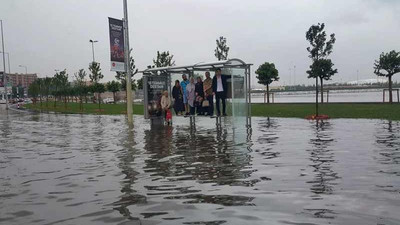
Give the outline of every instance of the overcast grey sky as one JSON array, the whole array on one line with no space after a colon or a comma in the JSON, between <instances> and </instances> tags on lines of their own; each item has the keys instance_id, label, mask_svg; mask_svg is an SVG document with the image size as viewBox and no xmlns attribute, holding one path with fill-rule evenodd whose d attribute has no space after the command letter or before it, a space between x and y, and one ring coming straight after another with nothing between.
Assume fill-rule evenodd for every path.
<instances>
[{"instance_id":1,"label":"overcast grey sky","mask_svg":"<svg viewBox=\"0 0 400 225\"><path fill-rule=\"evenodd\" d=\"M358 69L360 79L375 78L373 71L373 63L382 51L400 50L400 0L333 0L329 1L317 0L283 0L277 1L257 0L201 0L154 0L150 1L128 0L130 41L137 67L142 70L151 64L157 50L169 50L174 56L177 65L190 64L205 61L214 61L215 39L222 35L226 37L230 49L229 58L236 57L253 64L253 73L261 63L266 61L276 63L281 79L278 84L301 83L309 84L314 81L308 79L305 73L310 63L306 49L308 43L305 39L305 33L310 26L319 22L325 22L327 34L335 33L337 40L331 57L339 73L333 78L333 82L356 80ZM114 79L115 73L110 71L109 54L108 17L123 18L122 0L0 0L0 17L3 21L4 27L6 51L11 53L11 72L25 72L19 65L27 65L28 72L37 73L41 77L53 75L55 69L66 69L71 76L81 68L87 69L92 59L91 45L88 39L94 39L100 41L94 45L96 61L100 62L105 81ZM296 68L295 80L293 73L294 64ZM400 80L400 75L395 75L395 80Z\"/></svg>"}]
</instances>

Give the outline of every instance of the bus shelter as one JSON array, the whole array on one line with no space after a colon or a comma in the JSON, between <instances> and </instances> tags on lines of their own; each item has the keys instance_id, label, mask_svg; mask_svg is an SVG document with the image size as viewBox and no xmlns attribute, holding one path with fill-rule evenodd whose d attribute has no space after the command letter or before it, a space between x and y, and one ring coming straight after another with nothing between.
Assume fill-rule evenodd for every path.
<instances>
[{"instance_id":1,"label":"bus shelter","mask_svg":"<svg viewBox=\"0 0 400 225\"><path fill-rule=\"evenodd\" d=\"M170 99L172 100L171 95L173 85L175 80L182 81L181 75L186 74L189 78L193 77L195 78L199 76L205 79L205 72L209 71L212 78L216 69L221 69L222 73L222 76L227 76L227 82L228 86L227 95L227 114L232 117L231 120L237 125L242 125L251 128L251 118L250 69L251 65L239 59L235 58L231 59L213 62L204 62L183 66L170 66L166 67L150 68L140 71L143 75L144 103L144 115L146 119L156 120L162 118L158 103L162 93L166 90L169 92ZM217 117L217 123L222 120L218 117Z\"/></svg>"}]
</instances>

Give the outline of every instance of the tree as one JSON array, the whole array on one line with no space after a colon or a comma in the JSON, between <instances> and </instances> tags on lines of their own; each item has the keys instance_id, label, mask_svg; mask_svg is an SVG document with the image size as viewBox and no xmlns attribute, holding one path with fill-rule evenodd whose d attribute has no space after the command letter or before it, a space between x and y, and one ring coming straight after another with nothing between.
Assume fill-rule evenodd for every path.
<instances>
[{"instance_id":1,"label":"tree","mask_svg":"<svg viewBox=\"0 0 400 225\"><path fill-rule=\"evenodd\" d=\"M374 73L378 76L383 76L388 78L389 82L389 102L391 103L393 102L392 89L392 76L395 74L400 72L400 52L395 52L397 51L393 50L388 53L384 53L382 52L379 58L379 60L376 60L374 64Z\"/></svg>"},{"instance_id":2,"label":"tree","mask_svg":"<svg viewBox=\"0 0 400 225\"><path fill-rule=\"evenodd\" d=\"M175 65L175 61L173 61L173 56L172 54L170 55L169 51L163 51L161 54L158 50L157 53L157 58L155 59L153 59L154 67L164 67L171 66Z\"/></svg>"},{"instance_id":3,"label":"tree","mask_svg":"<svg viewBox=\"0 0 400 225\"><path fill-rule=\"evenodd\" d=\"M307 51L310 53L309 57L313 60L312 65L313 64L320 59L325 58L332 53L333 45L336 41L335 34L330 34L330 39L331 40L327 41L326 32L324 31L325 25L319 23L316 25L312 25L306 33L306 41L307 39L312 47L307 47ZM315 70L314 72L309 72L313 74L311 77L316 79L316 115L318 115L318 77L321 81L321 102L323 102L323 81L324 77L331 76L322 73L318 75ZM322 72L322 70L319 71ZM309 77L310 79L310 74Z\"/></svg>"},{"instance_id":4,"label":"tree","mask_svg":"<svg viewBox=\"0 0 400 225\"><path fill-rule=\"evenodd\" d=\"M215 50L215 57L219 60L217 61L226 60L228 57L229 48L226 43L226 38L222 36L218 39L216 40L216 44L217 46Z\"/></svg>"},{"instance_id":5,"label":"tree","mask_svg":"<svg viewBox=\"0 0 400 225\"><path fill-rule=\"evenodd\" d=\"M52 93L54 97L54 108L56 108L57 100L57 96L58 98L60 94L60 90L59 90L61 85L60 76L63 76L59 74L64 71L60 71L62 72L56 72L56 73L53 77L51 85L52 89Z\"/></svg>"},{"instance_id":6,"label":"tree","mask_svg":"<svg viewBox=\"0 0 400 225\"><path fill-rule=\"evenodd\" d=\"M279 79L278 71L275 67L274 63L270 63L266 62L265 63L259 66L255 73L257 74L256 78L260 81L257 82L260 84L266 85L267 89L267 103L270 103L269 98L269 85L274 81L278 81Z\"/></svg>"},{"instance_id":7,"label":"tree","mask_svg":"<svg viewBox=\"0 0 400 225\"><path fill-rule=\"evenodd\" d=\"M102 73L101 72L100 64L95 62L94 62L90 64L89 69L90 72L89 77L92 83L97 83L104 77Z\"/></svg>"},{"instance_id":8,"label":"tree","mask_svg":"<svg viewBox=\"0 0 400 225\"><path fill-rule=\"evenodd\" d=\"M112 80L114 81L109 81L106 85L107 90L113 93L113 95L114 105L116 102L115 93L119 91L120 89L120 83L116 81Z\"/></svg>"},{"instance_id":9,"label":"tree","mask_svg":"<svg viewBox=\"0 0 400 225\"><path fill-rule=\"evenodd\" d=\"M104 85L105 84L99 83L93 83L91 86L91 88L92 92L97 93L98 93L98 97L99 111L101 108L101 93L104 93L106 89Z\"/></svg>"},{"instance_id":10,"label":"tree","mask_svg":"<svg viewBox=\"0 0 400 225\"><path fill-rule=\"evenodd\" d=\"M54 78L55 82L56 82L57 88L55 92L59 97L64 96L64 103L66 109L67 107L67 97L69 94L69 89L70 85L68 81L68 75L66 71L66 69L62 70L64 71L57 72ZM56 106L56 102L54 106L55 108Z\"/></svg>"},{"instance_id":11,"label":"tree","mask_svg":"<svg viewBox=\"0 0 400 225\"><path fill-rule=\"evenodd\" d=\"M84 69L80 69L77 73L74 74L75 78L76 85L75 86L75 91L78 96L79 94L80 104L80 110L83 110L83 96L85 93L85 97L86 99L87 92L85 92L86 82L86 77L87 75Z\"/></svg>"},{"instance_id":12,"label":"tree","mask_svg":"<svg viewBox=\"0 0 400 225\"><path fill-rule=\"evenodd\" d=\"M132 49L130 49L130 66L131 72L132 86L132 90L134 90L136 89L135 80L132 79L134 75L138 73L138 70L135 65L135 62L132 56ZM115 76L118 81L120 81L121 85L121 89L124 91L126 91L126 73L124 72L116 72L116 76Z\"/></svg>"},{"instance_id":13,"label":"tree","mask_svg":"<svg viewBox=\"0 0 400 225\"><path fill-rule=\"evenodd\" d=\"M46 108L48 108L48 101L52 84L53 82L53 78L49 77L45 77L47 78L44 78L43 83L43 89L42 87L43 91L43 96L46 96Z\"/></svg>"},{"instance_id":14,"label":"tree","mask_svg":"<svg viewBox=\"0 0 400 225\"><path fill-rule=\"evenodd\" d=\"M320 78L321 84L321 102L323 102L323 94L322 90L323 84L323 80L330 80L333 75L337 73L337 69L333 69L334 64L332 63L331 59L330 59L320 58L322 59L315 60L310 66L310 70L306 71L308 75L308 78Z\"/></svg>"},{"instance_id":15,"label":"tree","mask_svg":"<svg viewBox=\"0 0 400 225\"><path fill-rule=\"evenodd\" d=\"M30 84L28 88L28 95L33 98L33 104L36 104L37 98L39 94L39 85L36 79L35 81Z\"/></svg>"},{"instance_id":16,"label":"tree","mask_svg":"<svg viewBox=\"0 0 400 225\"><path fill-rule=\"evenodd\" d=\"M139 90L143 90L143 77L137 80L137 87Z\"/></svg>"},{"instance_id":17,"label":"tree","mask_svg":"<svg viewBox=\"0 0 400 225\"><path fill-rule=\"evenodd\" d=\"M43 78L38 78L33 82L37 82L36 83L38 87L38 94L40 103L40 107L42 107L42 94L43 90L42 92L43 86ZM29 93L29 90L28 91Z\"/></svg>"}]
</instances>

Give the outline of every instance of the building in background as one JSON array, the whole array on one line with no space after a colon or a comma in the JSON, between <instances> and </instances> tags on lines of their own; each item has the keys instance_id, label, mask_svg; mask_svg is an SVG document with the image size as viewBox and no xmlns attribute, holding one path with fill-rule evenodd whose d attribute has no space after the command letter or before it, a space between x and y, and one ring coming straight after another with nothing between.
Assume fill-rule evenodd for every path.
<instances>
[{"instance_id":1,"label":"building in background","mask_svg":"<svg viewBox=\"0 0 400 225\"><path fill-rule=\"evenodd\" d=\"M12 86L21 86L25 88L28 88L30 84L34 82L37 78L37 74L21 74L15 73L17 74L7 74L8 80L8 81L11 85Z\"/></svg>"}]
</instances>

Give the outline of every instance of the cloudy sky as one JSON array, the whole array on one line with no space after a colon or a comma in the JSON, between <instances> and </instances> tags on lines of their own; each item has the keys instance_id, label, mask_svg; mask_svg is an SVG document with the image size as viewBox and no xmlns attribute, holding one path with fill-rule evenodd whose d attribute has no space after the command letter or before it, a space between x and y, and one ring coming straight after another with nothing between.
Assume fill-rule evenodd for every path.
<instances>
[{"instance_id":1,"label":"cloudy sky","mask_svg":"<svg viewBox=\"0 0 400 225\"><path fill-rule=\"evenodd\" d=\"M312 80L307 79L306 71L310 63L306 49L308 43L305 39L305 33L310 26L319 22L325 23L327 34L335 33L337 40L331 57L339 73L334 77L332 82L357 80L357 69L360 79L375 78L373 71L373 63L382 51L400 50L400 0L283 0L278 1L256 0L196 0L154 0L150 1L128 0L130 44L133 49L137 67L142 70L151 64L157 50L169 50L174 56L177 65L181 65L214 60L215 39L221 35L226 37L230 47L229 58L241 58L246 62L254 64L253 71L263 62L273 62L278 69L281 79L278 84L312 84ZM71 76L81 68L87 69L92 59L91 45L89 39L99 40L95 45L95 58L101 65L105 81L114 79L115 73L110 71L109 54L108 17L123 18L122 0L0 0L0 19L3 19L6 52L10 52L11 72L25 72L19 65L26 65L29 72L36 73L41 77L53 75L55 69L66 69ZM400 80L400 75L395 75L396 80Z\"/></svg>"}]
</instances>

